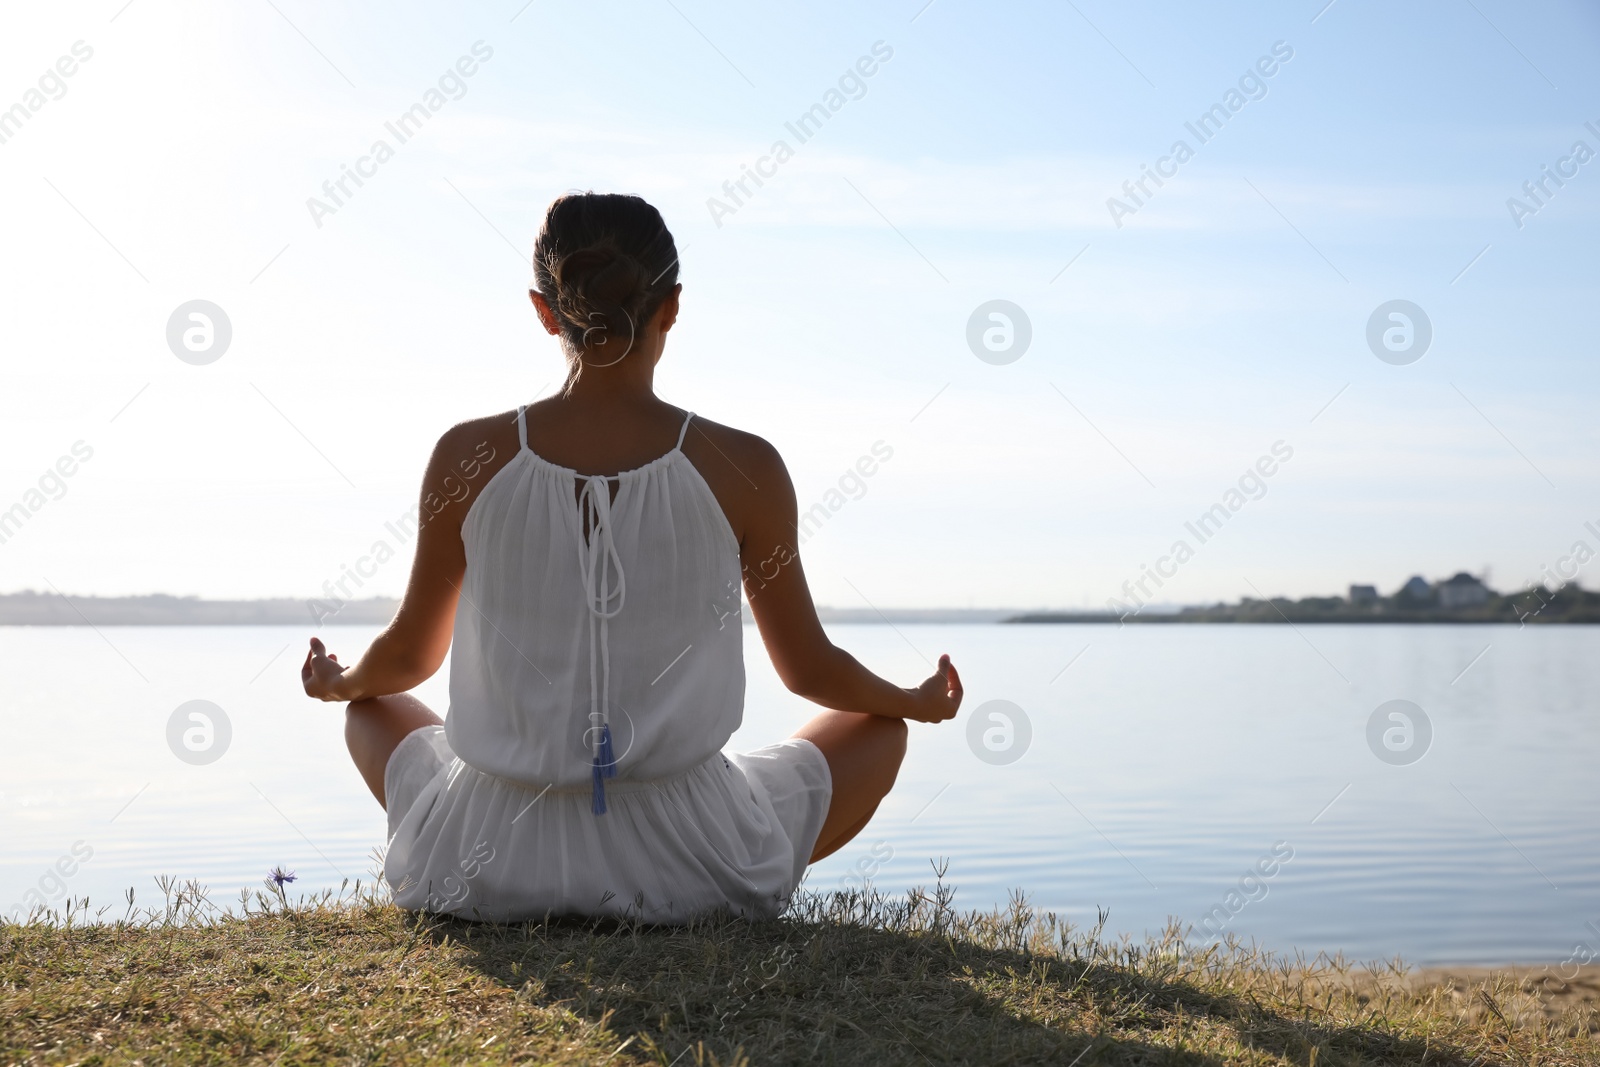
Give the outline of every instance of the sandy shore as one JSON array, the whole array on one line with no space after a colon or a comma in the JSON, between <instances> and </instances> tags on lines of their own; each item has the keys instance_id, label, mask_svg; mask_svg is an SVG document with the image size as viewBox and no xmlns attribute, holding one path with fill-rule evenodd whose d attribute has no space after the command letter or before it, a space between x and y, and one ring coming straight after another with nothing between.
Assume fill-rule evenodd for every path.
<instances>
[{"instance_id":1,"label":"sandy shore","mask_svg":"<svg viewBox=\"0 0 1600 1067\"><path fill-rule=\"evenodd\" d=\"M1556 1016L1569 1008L1585 1006L1600 1007L1600 963L1579 967L1568 964L1537 964L1496 967L1435 967L1414 969L1406 977L1408 988L1415 990L1430 987L1445 987L1461 998L1475 998L1480 990L1494 987L1504 980L1512 983L1519 990L1543 1003L1547 1015Z\"/></svg>"}]
</instances>

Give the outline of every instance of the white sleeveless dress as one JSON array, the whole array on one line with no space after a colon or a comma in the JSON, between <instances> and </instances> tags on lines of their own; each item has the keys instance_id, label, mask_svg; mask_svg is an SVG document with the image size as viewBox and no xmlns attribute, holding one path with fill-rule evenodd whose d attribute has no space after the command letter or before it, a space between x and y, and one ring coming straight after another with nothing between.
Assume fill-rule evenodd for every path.
<instances>
[{"instance_id":1,"label":"white sleeveless dress","mask_svg":"<svg viewBox=\"0 0 1600 1067\"><path fill-rule=\"evenodd\" d=\"M400 907L501 922L565 915L627 915L653 922L675 922L724 907L754 919L782 913L802 878L831 799L832 779L821 751L795 738L741 755L720 752L742 719L744 680L738 545L716 498L681 448L691 412L672 451L641 467L612 476L583 476L528 449L524 409L518 409L519 453L487 483L462 524L467 565L454 630L446 724L418 729L399 743L385 770L389 836L384 872Z\"/></svg>"}]
</instances>

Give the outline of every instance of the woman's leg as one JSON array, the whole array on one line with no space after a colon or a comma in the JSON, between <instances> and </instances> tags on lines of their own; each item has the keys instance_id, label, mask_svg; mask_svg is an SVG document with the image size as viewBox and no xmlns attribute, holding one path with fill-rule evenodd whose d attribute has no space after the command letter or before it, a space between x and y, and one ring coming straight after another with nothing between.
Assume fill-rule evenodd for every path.
<instances>
[{"instance_id":1,"label":"woman's leg","mask_svg":"<svg viewBox=\"0 0 1600 1067\"><path fill-rule=\"evenodd\" d=\"M345 737L351 756L367 785L380 804L386 806L384 791L384 774L390 756L401 740L419 727L442 724L442 720L417 698L407 693L352 701L347 707Z\"/></svg>"},{"instance_id":2,"label":"woman's leg","mask_svg":"<svg viewBox=\"0 0 1600 1067\"><path fill-rule=\"evenodd\" d=\"M813 742L825 755L832 777L833 791L829 810L812 853L811 862L816 862L846 844L867 825L880 802L893 786L906 750L907 728L905 720L868 714L834 711L827 711L814 718L793 735Z\"/></svg>"}]
</instances>

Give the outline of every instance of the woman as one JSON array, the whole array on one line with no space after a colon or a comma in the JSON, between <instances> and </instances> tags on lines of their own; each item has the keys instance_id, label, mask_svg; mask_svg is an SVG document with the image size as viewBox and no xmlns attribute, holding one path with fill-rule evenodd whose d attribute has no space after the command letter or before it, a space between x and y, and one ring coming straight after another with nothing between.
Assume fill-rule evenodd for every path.
<instances>
[{"instance_id":1,"label":"woman","mask_svg":"<svg viewBox=\"0 0 1600 1067\"><path fill-rule=\"evenodd\" d=\"M629 914L650 921L678 921L722 907L756 919L781 913L810 863L832 853L859 833L891 787L906 749L907 719L939 723L956 715L963 689L948 656L920 686L902 689L874 675L829 641L817 618L795 549L797 503L784 463L766 440L667 405L653 392L653 374L679 310L678 253L659 212L638 197L589 194L565 196L551 204L535 246L533 304L547 332L560 338L569 364L565 389L555 398L456 426L440 438L424 478L416 560L400 610L359 661L347 669L314 638L301 672L308 696L348 703L345 738L359 771L389 816L385 873L400 906L498 922L561 915ZM785 686L826 709L785 741L741 755L720 752L743 716L741 579L763 641ZM449 716L444 722L407 691L433 675L453 646Z\"/></svg>"}]
</instances>

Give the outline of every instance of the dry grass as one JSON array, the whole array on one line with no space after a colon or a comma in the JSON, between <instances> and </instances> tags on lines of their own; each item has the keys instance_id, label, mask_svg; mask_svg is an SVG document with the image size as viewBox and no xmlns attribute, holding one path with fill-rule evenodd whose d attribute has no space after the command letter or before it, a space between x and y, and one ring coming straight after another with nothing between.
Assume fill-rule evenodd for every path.
<instances>
[{"instance_id":1,"label":"dry grass","mask_svg":"<svg viewBox=\"0 0 1600 1067\"><path fill-rule=\"evenodd\" d=\"M1071 928L1018 902L996 914L956 913L946 886L900 898L853 894L803 896L784 920L758 924L715 918L675 929L624 923L552 922L493 927L407 916L370 889L294 902L261 894L224 914L195 887L167 883L164 908L91 923L81 908L0 927L0 1064L606 1063L635 1064L1292 1064L1578 1065L1600 1063L1595 976L1561 986L1505 972L1423 974L1272 957L1236 944L1199 948L1184 942L1177 929L1141 945Z\"/></svg>"}]
</instances>

